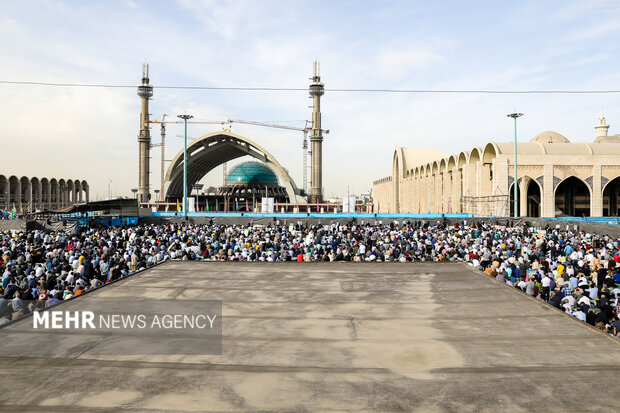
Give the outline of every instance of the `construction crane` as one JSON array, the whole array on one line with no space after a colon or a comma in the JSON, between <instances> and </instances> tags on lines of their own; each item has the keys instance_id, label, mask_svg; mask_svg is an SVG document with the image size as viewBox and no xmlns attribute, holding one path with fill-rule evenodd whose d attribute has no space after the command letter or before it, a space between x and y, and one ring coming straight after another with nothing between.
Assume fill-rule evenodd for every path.
<instances>
[{"instance_id":1,"label":"construction crane","mask_svg":"<svg viewBox=\"0 0 620 413\"><path fill-rule=\"evenodd\" d=\"M307 165L308 153L309 155L308 147L307 134L312 128L308 126L310 122L306 120L305 126L302 128L297 127L264 122L242 120L232 119L228 119L228 124L237 123L258 126L291 130L302 131L304 135L302 147L303 155L303 190L307 195L308 189L308 184L307 173L308 169ZM330 130L322 130L323 133L328 134Z\"/></svg>"},{"instance_id":2,"label":"construction crane","mask_svg":"<svg viewBox=\"0 0 620 413\"><path fill-rule=\"evenodd\" d=\"M307 137L308 133L311 129L311 122L306 120L304 128L265 122L231 119L224 121L190 121L186 123L195 124L208 124L231 125L234 123L290 130L301 131L304 135L302 147L303 155L302 154L303 164L303 190L307 195L308 189L308 155L311 153L308 150L308 141ZM160 124L162 132L162 142L159 144L152 144L151 147L157 147L161 146L161 192L163 195L164 179L164 169L165 129L165 124L172 123L176 123L180 124L185 122L179 121L166 121L165 117L169 115L162 115L162 121L150 121L150 123ZM226 168L226 164L223 165L223 178L225 182ZM321 130L325 134L329 134L330 130Z\"/></svg>"},{"instance_id":3,"label":"construction crane","mask_svg":"<svg viewBox=\"0 0 620 413\"><path fill-rule=\"evenodd\" d=\"M157 144L151 144L151 148L157 147L161 147L161 155L160 186L160 192L162 197L164 193L164 179L165 157L165 131L166 133L165 124L167 123L165 119L168 114L162 114L162 121L153 120L149 123L159 123L161 127L161 143Z\"/></svg>"},{"instance_id":4,"label":"construction crane","mask_svg":"<svg viewBox=\"0 0 620 413\"><path fill-rule=\"evenodd\" d=\"M165 144L166 124L171 123L185 123L181 121L166 121L167 114L162 114L162 121L155 120L149 121L149 123L160 124L161 130L161 142L159 143L151 144L150 147L153 148L160 147L161 156L160 175L160 191L162 198L164 195L165 169ZM223 125L229 122L217 121L197 121L193 122L188 122L188 123L211 124L221 124Z\"/></svg>"}]
</instances>

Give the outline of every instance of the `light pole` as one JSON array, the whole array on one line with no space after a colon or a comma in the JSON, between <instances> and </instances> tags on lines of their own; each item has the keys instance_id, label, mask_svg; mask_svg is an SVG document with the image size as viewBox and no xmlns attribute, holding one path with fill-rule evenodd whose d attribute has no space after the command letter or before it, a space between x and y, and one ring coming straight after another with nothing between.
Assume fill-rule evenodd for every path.
<instances>
[{"instance_id":1,"label":"light pole","mask_svg":"<svg viewBox=\"0 0 620 413\"><path fill-rule=\"evenodd\" d=\"M193 115L184 114L182 115L178 115L178 117L184 120L184 126L185 130L184 137L184 161L183 182L183 213L185 218L187 218L187 120L193 118Z\"/></svg>"},{"instance_id":2,"label":"light pole","mask_svg":"<svg viewBox=\"0 0 620 413\"><path fill-rule=\"evenodd\" d=\"M136 195L138 191L138 188L132 188L131 191L133 192L134 196L136 199L137 201L137 197Z\"/></svg>"},{"instance_id":3,"label":"light pole","mask_svg":"<svg viewBox=\"0 0 620 413\"><path fill-rule=\"evenodd\" d=\"M159 211L159 201L160 203L159 196L160 191L159 189L155 189L154 191L156 195L157 210Z\"/></svg>"},{"instance_id":4,"label":"light pole","mask_svg":"<svg viewBox=\"0 0 620 413\"><path fill-rule=\"evenodd\" d=\"M343 211L343 212L348 213L350 212L350 200L349 189L349 185L347 185L347 211Z\"/></svg>"},{"instance_id":5,"label":"light pole","mask_svg":"<svg viewBox=\"0 0 620 413\"><path fill-rule=\"evenodd\" d=\"M514 182L514 189L513 193L514 199L514 213L513 215L516 219L519 215L519 211L517 209L518 202L517 195L517 187L518 183L517 170L517 118L523 116L523 113L519 113L515 112L507 115L507 117L513 118L514 122Z\"/></svg>"}]
</instances>

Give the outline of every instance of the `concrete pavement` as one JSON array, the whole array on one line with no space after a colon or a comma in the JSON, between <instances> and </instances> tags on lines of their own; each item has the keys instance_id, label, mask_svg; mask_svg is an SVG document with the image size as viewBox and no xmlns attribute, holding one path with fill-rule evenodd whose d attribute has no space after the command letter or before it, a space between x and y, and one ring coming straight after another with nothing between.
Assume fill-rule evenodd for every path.
<instances>
[{"instance_id":1,"label":"concrete pavement","mask_svg":"<svg viewBox=\"0 0 620 413\"><path fill-rule=\"evenodd\" d=\"M8 355L0 356L0 409L11 411L415 411L493 412L502 411L615 411L620 406L614 390L620 376L620 341L606 336L462 264L249 263L168 262L75 300L73 306L87 308L91 300L147 298L153 299L210 299L223 301L223 355L177 356L96 355L91 346L79 354L52 357ZM0 343L16 347L45 346L50 336L26 334L28 319L0 330ZM55 342L88 340L75 333L72 337L55 337Z\"/></svg>"}]
</instances>

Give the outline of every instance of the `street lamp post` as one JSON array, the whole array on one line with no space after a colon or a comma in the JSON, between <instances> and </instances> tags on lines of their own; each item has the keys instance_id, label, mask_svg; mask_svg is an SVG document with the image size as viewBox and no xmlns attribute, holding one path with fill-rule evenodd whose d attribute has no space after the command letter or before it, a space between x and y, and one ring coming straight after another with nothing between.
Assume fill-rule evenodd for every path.
<instances>
[{"instance_id":1,"label":"street lamp post","mask_svg":"<svg viewBox=\"0 0 620 413\"><path fill-rule=\"evenodd\" d=\"M519 215L519 211L517 209L518 202L517 195L517 187L518 183L517 170L517 118L523 116L523 113L519 113L515 112L507 115L507 117L513 118L514 122L514 179L513 183L514 185L514 189L513 193L514 199L513 206L514 204L514 213L513 215L516 219Z\"/></svg>"},{"instance_id":2,"label":"street lamp post","mask_svg":"<svg viewBox=\"0 0 620 413\"><path fill-rule=\"evenodd\" d=\"M184 114L182 115L178 115L178 117L184 120L184 126L185 130L184 137L184 160L183 181L183 213L185 218L187 218L187 120L193 118L193 115Z\"/></svg>"},{"instance_id":3,"label":"street lamp post","mask_svg":"<svg viewBox=\"0 0 620 413\"><path fill-rule=\"evenodd\" d=\"M131 190L133 193L135 198L137 199L136 193L137 195L138 189L136 188L132 188Z\"/></svg>"}]
</instances>

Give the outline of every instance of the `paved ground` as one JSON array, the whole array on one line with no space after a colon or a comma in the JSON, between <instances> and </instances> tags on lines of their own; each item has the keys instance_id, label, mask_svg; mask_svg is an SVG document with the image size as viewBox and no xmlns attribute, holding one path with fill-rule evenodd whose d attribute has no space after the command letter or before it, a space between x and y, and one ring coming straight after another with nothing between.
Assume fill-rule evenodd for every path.
<instances>
[{"instance_id":1,"label":"paved ground","mask_svg":"<svg viewBox=\"0 0 620 413\"><path fill-rule=\"evenodd\" d=\"M0 409L12 411L229 411L233 410L294 411L474 411L618 411L617 384L620 377L620 343L461 264L227 263L169 262L74 301L86 308L91 299L144 297L185 299L206 298L224 300L223 349L222 356L96 356L87 350L75 357L0 356ZM0 345L45 346L50 337L24 334L27 325L21 322L0 330Z\"/></svg>"}]
</instances>

